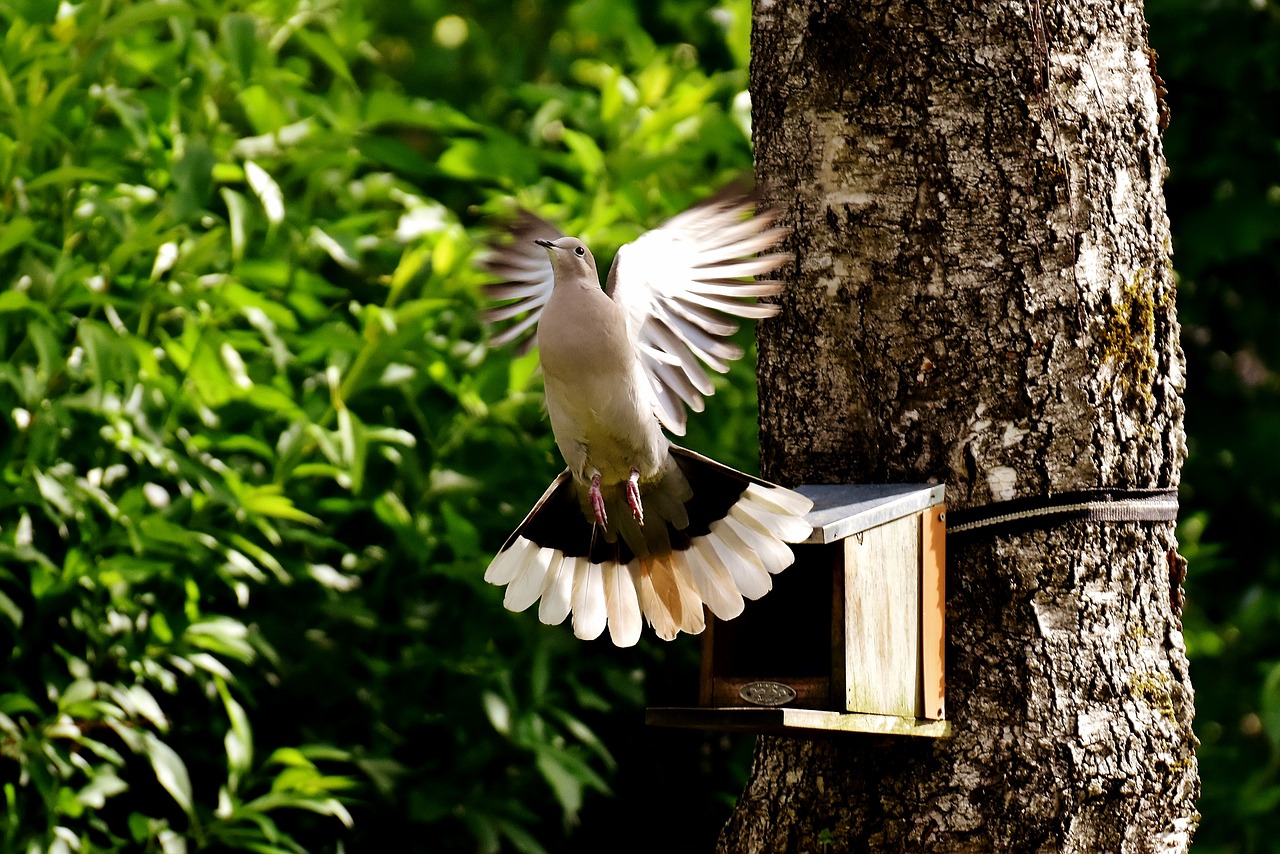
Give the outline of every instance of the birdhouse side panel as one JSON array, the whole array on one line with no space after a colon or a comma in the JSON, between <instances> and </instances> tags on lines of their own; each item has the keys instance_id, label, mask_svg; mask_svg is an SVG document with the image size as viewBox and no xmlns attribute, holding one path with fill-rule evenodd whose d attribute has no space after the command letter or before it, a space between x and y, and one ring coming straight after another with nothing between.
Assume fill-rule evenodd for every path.
<instances>
[{"instance_id":1,"label":"birdhouse side panel","mask_svg":"<svg viewBox=\"0 0 1280 854\"><path fill-rule=\"evenodd\" d=\"M946 599L945 568L946 505L938 505L925 512L922 522L921 599L921 642L922 692L920 717L935 720L945 719L945 603Z\"/></svg>"}]
</instances>

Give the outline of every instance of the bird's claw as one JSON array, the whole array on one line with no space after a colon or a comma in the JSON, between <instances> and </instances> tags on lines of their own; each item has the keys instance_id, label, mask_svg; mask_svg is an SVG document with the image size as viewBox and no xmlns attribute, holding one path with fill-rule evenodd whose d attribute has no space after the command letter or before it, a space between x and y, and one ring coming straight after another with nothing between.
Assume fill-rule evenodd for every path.
<instances>
[{"instance_id":1,"label":"bird's claw","mask_svg":"<svg viewBox=\"0 0 1280 854\"><path fill-rule=\"evenodd\" d=\"M592 478L589 490L589 498L598 524L604 528L607 524L607 515L605 509L605 503L601 491L601 474L595 473Z\"/></svg>"},{"instance_id":2,"label":"bird's claw","mask_svg":"<svg viewBox=\"0 0 1280 854\"><path fill-rule=\"evenodd\" d=\"M630 508L637 522L643 527L644 522L644 517L639 486L638 487L639 474L638 470L632 469L626 485L627 500Z\"/></svg>"}]
</instances>

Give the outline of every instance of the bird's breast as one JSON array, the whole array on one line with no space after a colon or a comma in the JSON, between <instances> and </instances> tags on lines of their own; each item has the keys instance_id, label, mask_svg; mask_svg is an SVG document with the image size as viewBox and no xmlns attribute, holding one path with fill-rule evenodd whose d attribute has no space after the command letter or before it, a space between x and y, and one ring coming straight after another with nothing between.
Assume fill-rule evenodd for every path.
<instances>
[{"instance_id":1,"label":"bird's breast","mask_svg":"<svg viewBox=\"0 0 1280 854\"><path fill-rule=\"evenodd\" d=\"M546 375L563 381L589 384L629 375L636 357L634 345L628 340L621 312L603 292L577 294L577 299L568 299L556 292L546 306L538 328L538 346L542 368Z\"/></svg>"},{"instance_id":2,"label":"bird's breast","mask_svg":"<svg viewBox=\"0 0 1280 854\"><path fill-rule=\"evenodd\" d=\"M603 292L597 291L578 300L550 300L539 325L538 346L544 375L548 410L559 447L572 468L579 472L594 468L610 479L624 480L633 466L646 477L655 472L665 453L665 442L645 390L638 385L645 380L638 364L635 344L627 337L622 313Z\"/></svg>"}]
</instances>

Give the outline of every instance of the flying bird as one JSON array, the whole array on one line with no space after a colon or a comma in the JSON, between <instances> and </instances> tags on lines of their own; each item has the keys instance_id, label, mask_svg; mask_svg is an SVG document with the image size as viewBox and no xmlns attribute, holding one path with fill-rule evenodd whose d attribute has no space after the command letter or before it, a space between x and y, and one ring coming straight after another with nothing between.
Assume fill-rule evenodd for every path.
<instances>
[{"instance_id":1,"label":"flying bird","mask_svg":"<svg viewBox=\"0 0 1280 854\"><path fill-rule=\"evenodd\" d=\"M507 242L494 245L485 266L501 283L488 285L487 322L516 321L493 337L494 344L536 343L544 379L546 406L557 445L567 465L504 544L484 573L486 581L505 586L504 606L521 612L540 600L538 615L544 624L560 624L572 613L573 632L582 639L595 639L607 629L616 646L635 645L646 620L662 640L704 630L703 604L719 619L730 620L772 588L772 576L794 563L788 543L804 541L812 530L804 518L813 503L800 494L743 473L672 443L665 433L684 435L687 409L700 412L714 389L706 369L723 373L744 351L728 339L740 328L736 318L764 319L777 313L777 306L754 300L780 292L780 282L747 279L771 272L791 259L775 249L786 230L775 226L773 214L755 212L751 198L727 193L704 201L619 249L603 290L588 246L532 214L522 211Z\"/></svg>"}]
</instances>

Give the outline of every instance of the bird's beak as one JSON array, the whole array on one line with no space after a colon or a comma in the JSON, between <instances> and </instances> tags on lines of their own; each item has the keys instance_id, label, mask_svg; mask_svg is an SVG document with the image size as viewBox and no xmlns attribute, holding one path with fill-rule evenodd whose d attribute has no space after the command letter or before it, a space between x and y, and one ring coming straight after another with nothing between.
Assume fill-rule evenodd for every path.
<instances>
[{"instance_id":1,"label":"bird's beak","mask_svg":"<svg viewBox=\"0 0 1280 854\"><path fill-rule=\"evenodd\" d=\"M554 249L556 248L552 242L548 240L542 239L535 239L534 242L539 245L545 248L550 249Z\"/></svg>"}]
</instances>

